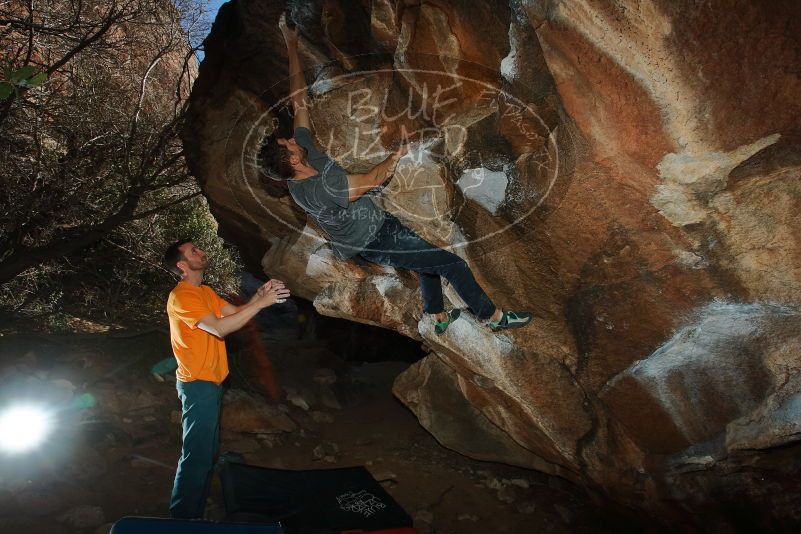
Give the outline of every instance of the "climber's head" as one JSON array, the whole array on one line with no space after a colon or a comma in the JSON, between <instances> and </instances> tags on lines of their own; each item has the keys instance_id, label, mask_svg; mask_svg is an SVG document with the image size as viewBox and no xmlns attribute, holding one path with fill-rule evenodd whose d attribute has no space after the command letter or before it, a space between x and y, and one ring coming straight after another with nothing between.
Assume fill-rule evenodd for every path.
<instances>
[{"instance_id":1,"label":"climber's head","mask_svg":"<svg viewBox=\"0 0 801 534\"><path fill-rule=\"evenodd\" d=\"M294 178L296 171L308 166L307 156L308 152L305 148L298 144L294 138L278 138L272 141L268 141L263 147L261 153L261 158L269 174L275 175L275 177L284 180Z\"/></svg>"}]
</instances>

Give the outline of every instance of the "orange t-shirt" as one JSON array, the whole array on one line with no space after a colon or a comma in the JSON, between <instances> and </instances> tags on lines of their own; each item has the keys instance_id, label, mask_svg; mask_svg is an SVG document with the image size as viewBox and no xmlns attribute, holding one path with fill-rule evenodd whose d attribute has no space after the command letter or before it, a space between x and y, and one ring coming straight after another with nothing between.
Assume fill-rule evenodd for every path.
<instances>
[{"instance_id":1,"label":"orange t-shirt","mask_svg":"<svg viewBox=\"0 0 801 534\"><path fill-rule=\"evenodd\" d=\"M225 344L223 340L201 329L197 325L201 318L212 312L218 318L222 317L222 308L228 303L218 296L213 289L205 285L197 286L181 281L170 293L167 304L167 312L169 320L171 344L178 363L176 374L177 379L186 382L197 380L211 381L219 385L227 376L229 371Z\"/></svg>"}]
</instances>

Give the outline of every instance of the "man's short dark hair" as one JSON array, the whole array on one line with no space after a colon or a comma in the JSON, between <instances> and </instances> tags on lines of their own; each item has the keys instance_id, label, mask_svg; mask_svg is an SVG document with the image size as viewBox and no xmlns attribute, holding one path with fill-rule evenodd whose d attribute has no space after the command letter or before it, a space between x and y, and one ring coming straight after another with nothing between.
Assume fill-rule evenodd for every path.
<instances>
[{"instance_id":1,"label":"man's short dark hair","mask_svg":"<svg viewBox=\"0 0 801 534\"><path fill-rule=\"evenodd\" d=\"M290 155L288 149L284 146L278 144L276 136L270 136L264 140L261 147L259 157L262 169L271 178L281 180L287 180L293 178L294 172L289 160Z\"/></svg>"},{"instance_id":2,"label":"man's short dark hair","mask_svg":"<svg viewBox=\"0 0 801 534\"><path fill-rule=\"evenodd\" d=\"M193 242L193 239L181 239L172 244L166 251L163 260L163 264L166 269L175 274L181 275L182 274L181 270L176 266L177 262L187 260L184 254L180 249L181 246L187 243Z\"/></svg>"}]
</instances>

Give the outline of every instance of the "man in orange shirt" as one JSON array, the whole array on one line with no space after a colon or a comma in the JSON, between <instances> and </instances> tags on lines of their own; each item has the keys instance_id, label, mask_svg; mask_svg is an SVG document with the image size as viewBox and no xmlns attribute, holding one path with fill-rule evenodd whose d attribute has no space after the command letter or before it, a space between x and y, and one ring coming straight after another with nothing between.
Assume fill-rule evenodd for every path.
<instances>
[{"instance_id":1,"label":"man in orange shirt","mask_svg":"<svg viewBox=\"0 0 801 534\"><path fill-rule=\"evenodd\" d=\"M213 466L219 445L219 420L222 396L222 383L228 375L228 365L224 337L240 329L263 308L282 302L289 296L289 291L280 280L271 280L260 287L247 304L236 307L218 296L210 287L202 284L204 271L208 263L207 255L189 240L181 240L170 247L165 254L164 261L166 267L182 277L169 296L167 306L172 348L178 363L176 387L182 404L182 452L178 465L170 505L171 516L175 518L202 518Z\"/></svg>"}]
</instances>

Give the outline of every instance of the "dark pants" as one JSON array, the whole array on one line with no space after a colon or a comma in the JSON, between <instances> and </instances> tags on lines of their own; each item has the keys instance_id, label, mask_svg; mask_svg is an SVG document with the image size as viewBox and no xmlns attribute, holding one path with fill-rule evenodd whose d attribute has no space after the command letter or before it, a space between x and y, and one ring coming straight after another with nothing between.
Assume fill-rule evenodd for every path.
<instances>
[{"instance_id":1,"label":"dark pants","mask_svg":"<svg viewBox=\"0 0 801 534\"><path fill-rule=\"evenodd\" d=\"M183 435L182 452L178 464L170 505L170 513L173 518L202 518L211 479L212 470L219 447L219 421L223 387L212 382L198 380L190 382L185 382L178 380L176 385L182 405L182 419Z\"/></svg>"},{"instance_id":2,"label":"dark pants","mask_svg":"<svg viewBox=\"0 0 801 534\"><path fill-rule=\"evenodd\" d=\"M448 280L476 317L483 320L489 319L494 312L495 306L477 282L465 261L455 254L436 247L424 240L390 214L386 214L386 219L376 238L359 254L365 259L371 262L401 268L405 268L419 273L423 304L423 310L427 313L434 314L444 311L443 297L440 276L444 277Z\"/></svg>"}]
</instances>

